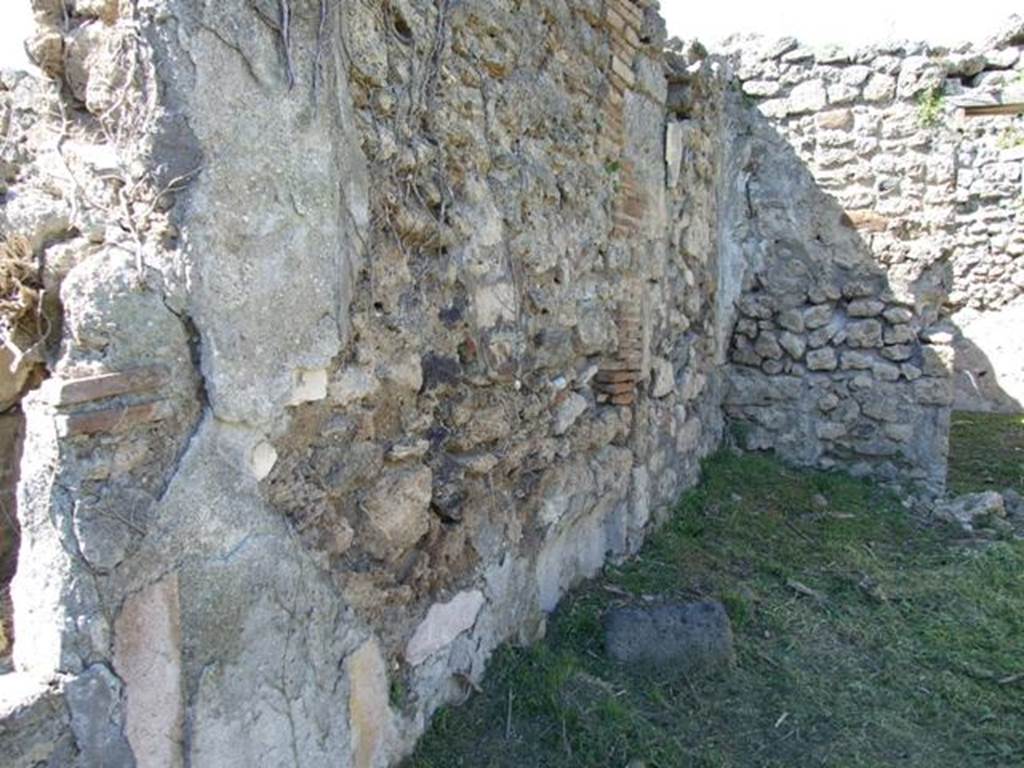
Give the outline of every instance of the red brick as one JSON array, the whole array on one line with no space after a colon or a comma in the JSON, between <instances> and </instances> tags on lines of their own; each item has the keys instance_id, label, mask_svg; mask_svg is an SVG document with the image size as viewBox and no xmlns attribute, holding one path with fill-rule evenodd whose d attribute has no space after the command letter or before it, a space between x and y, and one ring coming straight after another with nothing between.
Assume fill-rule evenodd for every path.
<instances>
[{"instance_id":1,"label":"red brick","mask_svg":"<svg viewBox=\"0 0 1024 768\"><path fill-rule=\"evenodd\" d=\"M600 384L600 390L613 396L615 396L634 392L636 387L636 381L626 381L628 382L614 383L610 383Z\"/></svg>"},{"instance_id":2,"label":"red brick","mask_svg":"<svg viewBox=\"0 0 1024 768\"><path fill-rule=\"evenodd\" d=\"M626 381L636 381L639 374L635 371L613 370L603 369L596 374L595 378L598 383L620 383Z\"/></svg>"},{"instance_id":3,"label":"red brick","mask_svg":"<svg viewBox=\"0 0 1024 768\"><path fill-rule=\"evenodd\" d=\"M602 372L617 371L629 371L639 375L639 364L631 360L616 359L604 361L601 366Z\"/></svg>"},{"instance_id":4,"label":"red brick","mask_svg":"<svg viewBox=\"0 0 1024 768\"><path fill-rule=\"evenodd\" d=\"M47 386L52 404L59 406L64 406L94 401L117 396L156 389L164 385L168 378L168 370L162 366L148 366L121 372L117 372L70 380L52 380Z\"/></svg>"},{"instance_id":5,"label":"red brick","mask_svg":"<svg viewBox=\"0 0 1024 768\"><path fill-rule=\"evenodd\" d=\"M58 435L67 436L88 435L100 433L112 433L125 431L133 427L163 420L174 414L171 404L164 399L138 405L116 408L108 408L59 416L57 418Z\"/></svg>"}]
</instances>

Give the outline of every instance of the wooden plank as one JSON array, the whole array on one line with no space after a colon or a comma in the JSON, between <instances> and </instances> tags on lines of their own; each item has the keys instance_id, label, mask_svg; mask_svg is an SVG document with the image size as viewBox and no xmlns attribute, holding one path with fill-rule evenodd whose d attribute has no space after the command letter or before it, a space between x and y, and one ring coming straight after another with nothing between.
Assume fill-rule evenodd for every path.
<instances>
[{"instance_id":1,"label":"wooden plank","mask_svg":"<svg viewBox=\"0 0 1024 768\"><path fill-rule=\"evenodd\" d=\"M965 115L969 117L984 116L1007 115L1015 115L1024 114L1024 103L1006 103L1004 104L990 105L968 106L964 107Z\"/></svg>"}]
</instances>

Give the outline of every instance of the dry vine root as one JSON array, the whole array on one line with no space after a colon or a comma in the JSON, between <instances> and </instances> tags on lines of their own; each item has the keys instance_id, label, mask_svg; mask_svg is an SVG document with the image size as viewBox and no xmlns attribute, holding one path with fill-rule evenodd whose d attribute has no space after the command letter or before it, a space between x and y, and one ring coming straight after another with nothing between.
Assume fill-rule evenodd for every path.
<instances>
[{"instance_id":1,"label":"dry vine root","mask_svg":"<svg viewBox=\"0 0 1024 768\"><path fill-rule=\"evenodd\" d=\"M21 235L8 235L0 244L0 331L9 341L17 334L25 334L31 337L36 335L36 330L42 287L39 265L34 257L28 240Z\"/></svg>"},{"instance_id":2,"label":"dry vine root","mask_svg":"<svg viewBox=\"0 0 1024 768\"><path fill-rule=\"evenodd\" d=\"M33 250L27 239L18 235L9 235L0 242L0 344L10 355L9 372L16 374L20 371L40 373L44 358L44 350L52 325L43 311L44 295L40 265L34 257Z\"/></svg>"}]
</instances>

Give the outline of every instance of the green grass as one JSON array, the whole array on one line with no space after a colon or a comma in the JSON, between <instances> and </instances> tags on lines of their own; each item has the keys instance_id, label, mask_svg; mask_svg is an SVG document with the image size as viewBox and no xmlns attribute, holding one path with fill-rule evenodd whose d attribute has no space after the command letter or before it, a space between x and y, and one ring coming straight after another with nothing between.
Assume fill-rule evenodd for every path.
<instances>
[{"instance_id":1,"label":"green grass","mask_svg":"<svg viewBox=\"0 0 1024 768\"><path fill-rule=\"evenodd\" d=\"M980 547L965 546L954 529L914 521L892 496L873 485L840 475L792 471L764 456L719 455L706 463L704 483L681 499L678 512L633 561L613 568L569 597L551 620L547 640L529 649L504 648L493 660L481 692L461 707L441 711L408 766L412 768L550 768L563 767L625 768L632 760L649 768L677 766L1024 766L1024 678L1013 677L1024 672L1024 542L999 542ZM733 618L738 664L728 672L694 678L635 672L607 660L602 650L601 617L608 606L648 596L722 600ZM791 586L795 581L818 592L822 599L801 595Z\"/></svg>"},{"instance_id":2,"label":"green grass","mask_svg":"<svg viewBox=\"0 0 1024 768\"><path fill-rule=\"evenodd\" d=\"M958 412L953 414L951 429L948 484L952 493L961 493L1012 488L1024 494L1024 416L995 414Z\"/></svg>"},{"instance_id":3,"label":"green grass","mask_svg":"<svg viewBox=\"0 0 1024 768\"><path fill-rule=\"evenodd\" d=\"M918 118L920 125L924 128L931 128L937 126L944 115L944 96L941 88L935 87L921 93L918 97Z\"/></svg>"}]
</instances>

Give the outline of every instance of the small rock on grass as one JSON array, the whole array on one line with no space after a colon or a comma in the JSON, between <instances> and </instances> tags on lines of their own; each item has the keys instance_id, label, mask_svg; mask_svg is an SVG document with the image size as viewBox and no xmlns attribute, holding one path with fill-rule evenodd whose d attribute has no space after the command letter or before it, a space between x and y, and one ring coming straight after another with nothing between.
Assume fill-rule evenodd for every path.
<instances>
[{"instance_id":1,"label":"small rock on grass","mask_svg":"<svg viewBox=\"0 0 1024 768\"><path fill-rule=\"evenodd\" d=\"M1024 497L1014 489L1008 487L1002 494L1007 515L1012 518L1024 518Z\"/></svg>"},{"instance_id":2,"label":"small rock on grass","mask_svg":"<svg viewBox=\"0 0 1024 768\"><path fill-rule=\"evenodd\" d=\"M936 514L941 518L958 524L966 531L970 532L979 527L998 527L998 521L1006 519L1007 513L1003 495L994 491L988 491L977 493L965 494L940 503L936 507Z\"/></svg>"},{"instance_id":3,"label":"small rock on grass","mask_svg":"<svg viewBox=\"0 0 1024 768\"><path fill-rule=\"evenodd\" d=\"M692 603L680 603L670 602L647 606L630 606L611 609L605 617L605 645L607 654L617 661L643 666L651 666L685 673L710 671L730 666L734 660L733 635L728 617L722 604L714 601Z\"/></svg>"}]
</instances>

